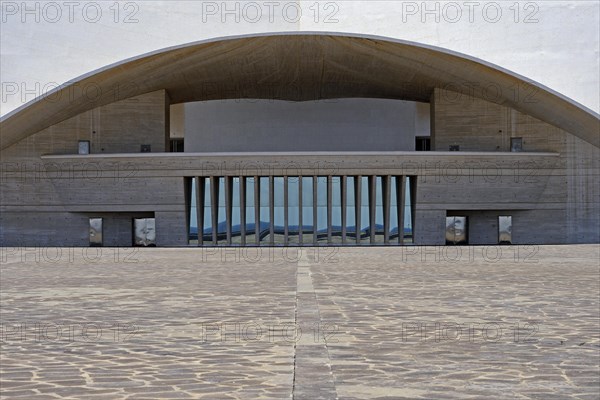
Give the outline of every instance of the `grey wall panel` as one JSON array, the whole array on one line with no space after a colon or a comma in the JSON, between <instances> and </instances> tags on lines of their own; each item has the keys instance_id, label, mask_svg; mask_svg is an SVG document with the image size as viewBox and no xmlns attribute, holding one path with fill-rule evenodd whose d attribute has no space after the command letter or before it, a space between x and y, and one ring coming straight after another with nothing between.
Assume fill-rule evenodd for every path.
<instances>
[{"instance_id":1,"label":"grey wall panel","mask_svg":"<svg viewBox=\"0 0 600 400\"><path fill-rule=\"evenodd\" d=\"M416 213L415 243L419 245L445 245L445 222L446 214L445 210L429 210L417 208Z\"/></svg>"},{"instance_id":2,"label":"grey wall panel","mask_svg":"<svg viewBox=\"0 0 600 400\"><path fill-rule=\"evenodd\" d=\"M113 179L109 196L127 188L126 178L135 177L136 171L124 162L111 168L101 163L82 160L66 165L59 162L43 162L39 157L48 154L77 154L79 140L91 140L92 154L101 154L127 152L139 153L141 144L150 144L155 152L165 150L165 145L168 97L165 91L161 90L121 101L84 113L41 131L7 148L0 153L0 205L4 207L9 206L61 206L65 200L63 187L56 187L52 181L58 179L73 186L88 182L94 185L96 180L104 178Z\"/></svg>"},{"instance_id":3,"label":"grey wall panel","mask_svg":"<svg viewBox=\"0 0 600 400\"><path fill-rule=\"evenodd\" d=\"M394 100L372 99L339 99L323 101L294 102L265 100L247 100L243 99L188 103L185 106L185 152L212 152L235 151L243 152L262 151L342 151L395 150L413 151L415 144L415 119L419 122L420 134L428 124L421 120L429 118L421 108L417 114L417 103Z\"/></svg>"},{"instance_id":4,"label":"grey wall panel","mask_svg":"<svg viewBox=\"0 0 600 400\"><path fill-rule=\"evenodd\" d=\"M518 212L507 211L503 214L502 211L471 211L457 210L459 211L449 211L448 216L466 216L468 219L468 225L469 245L494 245L498 243L498 215L513 215L515 218Z\"/></svg>"},{"instance_id":5,"label":"grey wall panel","mask_svg":"<svg viewBox=\"0 0 600 400\"><path fill-rule=\"evenodd\" d=\"M84 207L90 207L93 211L96 206L109 205L124 205L129 207L129 211L138 211L137 207L143 207L145 211L152 211L157 204L173 206L184 204L183 178L177 178L173 177L165 178L140 177L117 180L111 178L91 179L54 179L53 183L62 202L69 210L71 206Z\"/></svg>"},{"instance_id":6,"label":"grey wall panel","mask_svg":"<svg viewBox=\"0 0 600 400\"><path fill-rule=\"evenodd\" d=\"M566 228L555 223L564 219L565 210L503 210L499 209L486 211L468 210L456 210L448 211L448 216L459 215L468 217L469 231L469 245L498 245L498 215L512 216L512 245L542 244L555 244L564 243L567 239Z\"/></svg>"},{"instance_id":7,"label":"grey wall panel","mask_svg":"<svg viewBox=\"0 0 600 400\"><path fill-rule=\"evenodd\" d=\"M186 232L186 228L185 211L182 204L180 211L166 212L156 212L155 215L156 243L157 246L186 246L188 242Z\"/></svg>"},{"instance_id":8,"label":"grey wall panel","mask_svg":"<svg viewBox=\"0 0 600 400\"><path fill-rule=\"evenodd\" d=\"M140 153L140 144L150 144L153 152L160 152L165 151L168 132L168 118L167 111L169 102L166 90L160 90L139 96L115 102L105 106L99 107L66 120L43 130L1 151L3 156L10 156L13 161L24 162L43 154L77 154L79 140L89 140L91 144L91 153L96 154L106 154L127 152Z\"/></svg>"},{"instance_id":9,"label":"grey wall panel","mask_svg":"<svg viewBox=\"0 0 600 400\"><path fill-rule=\"evenodd\" d=\"M567 208L567 216L566 225L568 240L572 243L600 243L600 149L592 146L573 135L566 134L567 144L566 148L567 166L567 196L566 200Z\"/></svg>"},{"instance_id":10,"label":"grey wall panel","mask_svg":"<svg viewBox=\"0 0 600 400\"><path fill-rule=\"evenodd\" d=\"M89 246L89 218L103 218L103 247L128 247L132 245L132 218L151 218L153 213L76 213L54 212L3 212L0 218L0 246L73 246L84 247Z\"/></svg>"},{"instance_id":11,"label":"grey wall panel","mask_svg":"<svg viewBox=\"0 0 600 400\"><path fill-rule=\"evenodd\" d=\"M514 243L556 243L562 241L570 243L600 243L600 149L567 132L534 118L503 106L447 91L436 89L432 98L432 136L434 150L445 151L452 144L459 144L461 151L508 151L510 147L510 138L523 137L523 150L527 152L558 152L560 156L552 170L537 170L537 160L517 164L513 172L520 179L507 187L504 178L498 183L503 193L493 190L480 191L476 197L498 197L500 203L513 196L511 207L537 209L528 212L519 220L513 220ZM431 199L436 196L440 197L441 191L425 189L420 195ZM531 223L529 227L516 231L518 224ZM453 208L461 208L461 201L455 198ZM538 197L530 198L536 192ZM535 191L530 189L537 186Z\"/></svg>"},{"instance_id":12,"label":"grey wall panel","mask_svg":"<svg viewBox=\"0 0 600 400\"><path fill-rule=\"evenodd\" d=\"M498 235L498 229L497 212L472 212L464 214L468 216L469 234L469 244L474 245L486 244L487 245L494 245L498 243L497 237Z\"/></svg>"},{"instance_id":13,"label":"grey wall panel","mask_svg":"<svg viewBox=\"0 0 600 400\"><path fill-rule=\"evenodd\" d=\"M89 246L89 216L81 214L76 214L57 211L53 212L5 212L0 212L0 246L16 247L23 246L74 246L85 247ZM107 228L105 224L105 236Z\"/></svg>"},{"instance_id":14,"label":"grey wall panel","mask_svg":"<svg viewBox=\"0 0 600 400\"><path fill-rule=\"evenodd\" d=\"M133 227L133 218L150 218L154 215L151 213L136 213L132 212L130 213L84 213L88 216L99 216L103 218L104 222L104 247L128 247L132 245Z\"/></svg>"},{"instance_id":15,"label":"grey wall panel","mask_svg":"<svg viewBox=\"0 0 600 400\"><path fill-rule=\"evenodd\" d=\"M566 225L562 223L566 220L567 211L563 209L561 210L530 210L521 212L513 217L512 222L512 232L513 244L560 244L569 243L568 238ZM594 243L592 238L588 238L588 243Z\"/></svg>"}]
</instances>

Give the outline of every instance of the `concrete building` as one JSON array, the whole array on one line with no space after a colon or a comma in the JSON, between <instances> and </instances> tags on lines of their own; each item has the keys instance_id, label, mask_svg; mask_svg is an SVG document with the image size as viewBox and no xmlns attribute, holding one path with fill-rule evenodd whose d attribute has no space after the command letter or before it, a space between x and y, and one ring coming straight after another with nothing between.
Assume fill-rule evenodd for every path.
<instances>
[{"instance_id":1,"label":"concrete building","mask_svg":"<svg viewBox=\"0 0 600 400\"><path fill-rule=\"evenodd\" d=\"M600 120L597 113L532 80L473 57L437 47L384 37L318 32L248 35L206 40L150 53L94 71L4 116L1 123L2 178L0 240L3 246L89 246L339 245L548 244L600 242Z\"/></svg>"}]
</instances>

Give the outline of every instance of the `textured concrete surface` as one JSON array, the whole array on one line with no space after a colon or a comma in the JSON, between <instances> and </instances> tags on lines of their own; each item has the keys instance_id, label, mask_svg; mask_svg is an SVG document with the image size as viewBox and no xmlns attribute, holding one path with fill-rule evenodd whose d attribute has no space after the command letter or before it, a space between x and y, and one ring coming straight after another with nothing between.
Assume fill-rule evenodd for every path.
<instances>
[{"instance_id":1,"label":"textured concrete surface","mask_svg":"<svg viewBox=\"0 0 600 400\"><path fill-rule=\"evenodd\" d=\"M434 247L313 249L166 249L1 249L1 370L1 398L47 399L266 398L272 399L447 398L597 399L600 395L599 247L593 245L544 247L528 246L443 248Z\"/></svg>"},{"instance_id":2,"label":"textured concrete surface","mask_svg":"<svg viewBox=\"0 0 600 400\"><path fill-rule=\"evenodd\" d=\"M36 133L89 110L121 100L155 91L167 90L172 104L200 101L231 99L274 99L301 101L347 98L380 98L428 102L435 87L450 87L460 93L507 106L567 131L596 147L600 146L597 114L573 101L533 81L487 63L441 49L377 36L341 33L299 32L276 35L262 34L204 41L183 45L136 57L89 73L56 90L49 102L44 96L0 119L2 134L0 149L4 149ZM515 88L531 87L536 97L522 99L515 95ZM91 97L87 90L75 89L94 85L99 95ZM495 87L493 97L488 94L488 86Z\"/></svg>"}]
</instances>

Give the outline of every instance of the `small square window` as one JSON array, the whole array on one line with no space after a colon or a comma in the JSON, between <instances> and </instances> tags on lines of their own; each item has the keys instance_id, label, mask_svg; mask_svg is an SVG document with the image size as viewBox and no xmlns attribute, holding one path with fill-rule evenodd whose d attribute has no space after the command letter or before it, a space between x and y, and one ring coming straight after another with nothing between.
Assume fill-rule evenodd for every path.
<instances>
[{"instance_id":1,"label":"small square window","mask_svg":"<svg viewBox=\"0 0 600 400\"><path fill-rule=\"evenodd\" d=\"M523 149L523 138L521 137L514 137L512 138L511 139L511 152L521 152Z\"/></svg>"},{"instance_id":2,"label":"small square window","mask_svg":"<svg viewBox=\"0 0 600 400\"><path fill-rule=\"evenodd\" d=\"M183 152L184 150L184 143L183 139L171 139L170 142L170 152Z\"/></svg>"},{"instance_id":3,"label":"small square window","mask_svg":"<svg viewBox=\"0 0 600 400\"><path fill-rule=\"evenodd\" d=\"M449 147L449 151L460 151L460 146L458 145L450 145Z\"/></svg>"},{"instance_id":4,"label":"small square window","mask_svg":"<svg viewBox=\"0 0 600 400\"><path fill-rule=\"evenodd\" d=\"M415 150L418 151L430 151L431 149L431 138L429 137L416 137L415 140Z\"/></svg>"},{"instance_id":5,"label":"small square window","mask_svg":"<svg viewBox=\"0 0 600 400\"><path fill-rule=\"evenodd\" d=\"M80 140L78 143L78 153L79 155L83 155L90 154L90 141L84 140Z\"/></svg>"},{"instance_id":6,"label":"small square window","mask_svg":"<svg viewBox=\"0 0 600 400\"><path fill-rule=\"evenodd\" d=\"M141 151L142 153L146 153L151 152L151 145L147 144L143 144L142 146L141 144Z\"/></svg>"}]
</instances>

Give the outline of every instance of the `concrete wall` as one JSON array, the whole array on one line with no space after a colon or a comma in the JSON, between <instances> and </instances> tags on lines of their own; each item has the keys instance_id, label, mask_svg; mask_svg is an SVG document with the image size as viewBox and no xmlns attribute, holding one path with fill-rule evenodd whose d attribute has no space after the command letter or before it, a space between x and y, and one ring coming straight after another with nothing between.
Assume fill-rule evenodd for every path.
<instances>
[{"instance_id":1,"label":"concrete wall","mask_svg":"<svg viewBox=\"0 0 600 400\"><path fill-rule=\"evenodd\" d=\"M444 244L444 226L447 209L459 214L466 210L473 215L484 215L492 219L498 214L515 215L515 243L561 243L566 241L565 231L548 226L556 212L555 199L546 195L552 179L564 179L565 170L555 168L561 156L554 153L486 153L386 152L382 153L324 153L223 154L148 153L79 156L67 155L45 156L40 159L45 171L57 166L62 169L43 178L55 193L54 205L33 200L23 205L3 203L0 238L5 246L30 245L88 245L88 217L107 215L106 225L122 226L108 234L115 235L108 243L128 247L130 238L126 232L131 218L139 212L153 212L156 218L157 244L161 246L182 246L187 245L185 211L184 176L232 176L260 174L284 175L290 173L290 165L294 165L292 173L307 176L332 174L337 175L379 174L384 175L417 175L416 244ZM534 160L536 182L524 182L517 164ZM496 230L473 219L473 223L481 225L481 238L475 243L495 243ZM85 172L89 165L95 165L102 177L88 177ZM33 182L18 193L28 198L37 186ZM23 179L32 179L32 175L25 175ZM489 164L495 168L490 175Z\"/></svg>"},{"instance_id":2,"label":"concrete wall","mask_svg":"<svg viewBox=\"0 0 600 400\"><path fill-rule=\"evenodd\" d=\"M520 244L599 243L599 150L568 133L509 109L469 98L457 101L437 91L432 99L432 123L435 147L443 148L450 143L461 144L461 152L390 152L393 142L414 146L414 135L393 135L399 102L382 102L385 113L370 112L358 99L324 105L316 120L300 126L311 134L311 128L326 126L319 133L352 131L352 140L341 142L336 152L316 153L310 151L264 154L252 154L244 145L256 150L270 150L286 143L282 139L265 149L270 143L260 132L278 130L268 124L271 115L282 128L306 115L293 108L314 110L321 107L308 103L275 103L261 114L254 116L252 104L234 103L242 111L231 114L231 104L214 105L217 114L207 114L227 140L208 145L214 151L229 143L235 150L234 136L225 129L228 115L235 121L230 126L240 134L247 118L254 121L251 131L255 141L238 140L245 153L193 154L187 153L139 153L139 144L151 141L154 150L164 144L169 119L167 95L163 92L152 93L91 111L40 132L2 151L0 191L0 246L88 245L88 218L105 217L105 245L125 246L131 245L130 222L134 216L155 214L158 246L187 246L185 211L184 178L194 176L282 175L291 173L305 175L418 175L415 235L417 244L444 244L445 217L449 212L470 217L471 244L492 244L496 242L497 229L495 220L498 215L513 215L513 243ZM93 155L75 156L77 139L92 138ZM505 153L512 136L524 137L525 153ZM371 123L379 127L382 143L362 135ZM408 126L415 126L415 111L400 114ZM345 143L361 153L339 153ZM305 146L317 146L319 137L315 135ZM271 111L288 107L294 112L279 114ZM212 136L208 140L219 140L214 130L207 130ZM328 137L323 147L335 145ZM369 153L369 145L382 152ZM283 131L288 135L298 126ZM203 127L212 127L199 118Z\"/></svg>"},{"instance_id":3,"label":"concrete wall","mask_svg":"<svg viewBox=\"0 0 600 400\"><path fill-rule=\"evenodd\" d=\"M429 103L415 103L416 107L415 112L415 136L420 136L425 137L431 135L431 118L430 114L431 106Z\"/></svg>"},{"instance_id":4,"label":"concrete wall","mask_svg":"<svg viewBox=\"0 0 600 400\"><path fill-rule=\"evenodd\" d=\"M510 139L514 137L523 137L523 152L559 152L560 157L555 168L562 174L554 174L547 180L542 179L535 171L536 167L534 162L522 164L521 185L539 185L542 181L545 186L540 203L545 203L546 211L526 214L518 218L523 218L522 227L528 223L536 227L536 231L545 234L521 236L525 242L537 243L541 238L553 244L565 241L572 243L600 243L600 198L598 181L600 183L600 149L585 142L571 134L542 121L509 108L449 91L436 89L432 97L432 134L433 148L437 151L447 151L450 145L460 145L460 151L486 151L495 152L510 151ZM487 195L496 195L492 190Z\"/></svg>"},{"instance_id":5,"label":"concrete wall","mask_svg":"<svg viewBox=\"0 0 600 400\"><path fill-rule=\"evenodd\" d=\"M168 114L169 100L165 90L158 91L119 101L83 113L43 130L28 138L6 149L1 153L6 157L15 157L19 159L31 159L43 154L78 154L78 140L89 140L91 144L91 153L104 154L129 152L133 153L140 152L142 144L150 144L153 152L164 152L167 147L169 121Z\"/></svg>"},{"instance_id":6,"label":"concrete wall","mask_svg":"<svg viewBox=\"0 0 600 400\"><path fill-rule=\"evenodd\" d=\"M564 151L566 142L565 132L549 124L519 112L507 107L462 94L446 90L436 89L433 94L431 99L434 130L432 137L434 151L448 151L450 145L459 145L461 151L510 151L510 137L523 137L523 151Z\"/></svg>"},{"instance_id":7,"label":"concrete wall","mask_svg":"<svg viewBox=\"0 0 600 400\"><path fill-rule=\"evenodd\" d=\"M503 210L499 209L494 211L471 210L450 211L446 212L448 216L464 216L468 217L468 226L469 244L474 245L489 245L498 244L498 216L512 216L512 244L560 244L565 242L567 236L564 228L556 224L555 221L564 220L564 212L553 210L519 210L511 209Z\"/></svg>"},{"instance_id":8,"label":"concrete wall","mask_svg":"<svg viewBox=\"0 0 600 400\"><path fill-rule=\"evenodd\" d=\"M90 140L92 154L105 154L129 152L139 153L141 144L150 144L154 152L164 152L168 123L168 97L165 91L158 91L104 106L74 117L31 136L4 150L0 154L2 161L0 175L0 245L61 245L88 246L88 218L97 216L105 218L106 245L131 246L131 219L143 211L146 216L154 212L155 203L146 191L148 181L133 179L138 172L130 165L125 163L114 165L112 171L100 162L87 162L83 160L68 166L60 163L44 163L40 157L50 154L77 155L79 140ZM65 204L79 203L79 207L65 208ZM95 199L104 206L90 206L95 202L89 199ZM165 187L165 182L155 185Z\"/></svg>"},{"instance_id":9,"label":"concrete wall","mask_svg":"<svg viewBox=\"0 0 600 400\"><path fill-rule=\"evenodd\" d=\"M428 106L413 102L377 99L340 99L324 101L290 102L284 101L242 99L187 103L185 107L185 152L230 152L275 151L411 151L415 149L416 123L419 122L419 136L428 130Z\"/></svg>"},{"instance_id":10,"label":"concrete wall","mask_svg":"<svg viewBox=\"0 0 600 400\"><path fill-rule=\"evenodd\" d=\"M185 121L185 109L186 105L183 103L179 104L175 104L170 106L170 139L182 138L184 137Z\"/></svg>"}]
</instances>

